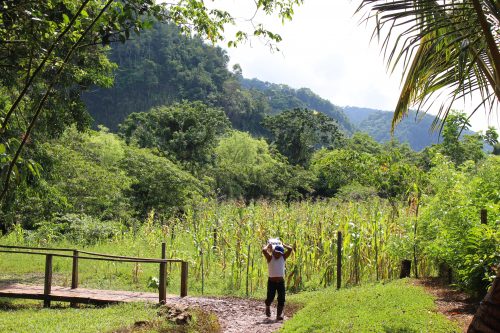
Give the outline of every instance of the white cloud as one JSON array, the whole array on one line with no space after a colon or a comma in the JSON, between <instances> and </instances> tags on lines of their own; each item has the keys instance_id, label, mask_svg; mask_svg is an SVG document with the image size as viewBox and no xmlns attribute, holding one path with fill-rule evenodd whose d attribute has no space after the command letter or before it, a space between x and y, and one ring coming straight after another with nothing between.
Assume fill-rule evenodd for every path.
<instances>
[{"instance_id":1,"label":"white cloud","mask_svg":"<svg viewBox=\"0 0 500 333\"><path fill-rule=\"evenodd\" d=\"M227 49L232 64L238 63L242 66L244 77L254 78L275 83L283 83L296 88L306 87L337 105L343 106L347 105L392 110L396 104L399 92L401 72L389 75L377 41L370 42L372 27L360 23L361 15L354 15L359 1L306 0L303 6L298 8L292 21L282 25L277 18L259 17L271 30L281 34L283 41L279 46L281 52L270 52L268 47L255 40L239 47ZM252 1L234 1L214 2L218 6L224 4L232 12L236 12L236 16L247 17L252 13ZM488 123L483 111L472 118L473 130L485 130ZM497 118L490 118L490 124L499 127ZM462 104L456 107L463 108ZM234 31L229 29L229 34Z\"/></svg>"}]
</instances>

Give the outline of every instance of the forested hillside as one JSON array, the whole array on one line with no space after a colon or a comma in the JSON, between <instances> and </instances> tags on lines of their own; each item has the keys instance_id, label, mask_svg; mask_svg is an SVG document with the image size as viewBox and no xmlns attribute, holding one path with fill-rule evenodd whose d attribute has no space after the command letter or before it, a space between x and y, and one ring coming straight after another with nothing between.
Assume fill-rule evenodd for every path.
<instances>
[{"instance_id":1,"label":"forested hillside","mask_svg":"<svg viewBox=\"0 0 500 333\"><path fill-rule=\"evenodd\" d=\"M403 143L408 143L413 150L419 151L434 144L438 143L444 139L440 134L441 123L433 130L433 123L435 120L435 116L422 112L410 111L397 125L394 131L394 138ZM367 108L346 106L343 110L356 129L367 133L378 142L389 142L392 138L390 132L393 114L392 112ZM464 129L460 135L471 135L475 133L468 129Z\"/></svg>"},{"instance_id":2,"label":"forested hillside","mask_svg":"<svg viewBox=\"0 0 500 333\"><path fill-rule=\"evenodd\" d=\"M227 69L228 57L222 49L208 45L198 38L193 38L182 35L177 27L163 24L156 24L153 29L145 32L125 45L117 44L111 46L109 58L118 65L115 74L115 81L112 88L96 88L84 94L83 98L96 125L102 124L114 131L118 130L118 126L131 112L145 112L153 107L183 101L201 101L210 106L222 108L230 120L234 128L247 131L255 135L267 134L261 123L265 116L296 108L306 108L322 112L337 121L346 133L352 133L353 129L349 121L340 108L321 98L308 89L293 89L285 85L270 84L256 80L243 79L241 69L236 65L233 73Z\"/></svg>"},{"instance_id":3,"label":"forested hillside","mask_svg":"<svg viewBox=\"0 0 500 333\"><path fill-rule=\"evenodd\" d=\"M146 31L125 45L121 44L112 44L108 57L118 65L115 74L114 86L110 88L94 88L83 95L83 99L96 125L102 124L114 131L118 131L118 126L132 112L145 112L154 107L181 101L203 101L206 105L222 108L235 129L247 131L256 136L269 135L262 123L265 116L296 108L316 110L336 120L345 133L349 135L356 131L366 132L378 142L386 142L391 140L390 127L393 113L368 108L354 107L341 108L322 98L307 88L295 89L286 85L264 82L257 79L247 79L242 76L242 69L236 65L232 72L227 69L229 59L222 49L205 44L201 39L183 36L177 27L163 24L156 24L153 29ZM398 124L393 136L401 143L407 142L413 149L418 151L439 142L439 133L430 129L435 117L431 115L410 113Z\"/></svg>"},{"instance_id":4,"label":"forested hillside","mask_svg":"<svg viewBox=\"0 0 500 333\"><path fill-rule=\"evenodd\" d=\"M269 134L262 125L265 116L296 108L316 110L325 114L337 121L346 134L351 134L356 131L366 132L378 142L386 142L391 139L390 132L391 113L379 110L356 107L341 108L322 98L307 88L295 89L283 84L278 84L243 78L241 68L236 65L232 72L227 69L229 59L222 49L205 44L201 39L183 36L177 27L164 24L156 24L153 28L136 37L126 44L112 44L108 57L118 66L114 73L115 77L113 87L109 88L94 88L83 94L83 99L96 125L102 124L114 131L118 131L118 126L132 112L145 112L154 107L181 101L203 101L206 105L222 108L235 129L246 131L258 136ZM434 117L427 115L419 115L417 121L414 113L410 113L397 127L394 136L398 141L409 143L412 148L417 151L438 142L438 133L429 131Z\"/></svg>"},{"instance_id":5,"label":"forested hillside","mask_svg":"<svg viewBox=\"0 0 500 333\"><path fill-rule=\"evenodd\" d=\"M119 65L115 72L113 88L96 88L89 92L84 94L83 98L91 115L95 120L96 124L102 124L113 130L117 130L117 126L132 112L144 112L155 106L164 105L183 100L214 100L223 93L225 83L231 75L227 69L228 58L222 49L211 47L198 38L192 38L182 35L176 26L156 23L154 28L136 36L125 45L117 43L112 45L109 54L109 59Z\"/></svg>"},{"instance_id":6,"label":"forested hillside","mask_svg":"<svg viewBox=\"0 0 500 333\"><path fill-rule=\"evenodd\" d=\"M286 110L296 108L306 108L318 111L323 113L338 121L347 133L353 133L354 129L352 125L341 108L322 98L307 88L294 89L284 84L276 84L268 82L264 82L255 78L253 79L241 79L241 83L244 88L251 90L256 90L262 92L266 97L273 113L277 113Z\"/></svg>"},{"instance_id":7,"label":"forested hillside","mask_svg":"<svg viewBox=\"0 0 500 333\"><path fill-rule=\"evenodd\" d=\"M435 117L431 115L423 113L418 114L414 111L410 111L407 117L397 124L394 133L394 137L401 143L408 143L414 150L419 151L433 144L438 143L440 139L439 132L439 128L433 131L432 126ZM367 133L379 142L386 142L391 140L391 132L390 132L393 114L392 112L385 111L366 108L352 107L345 107L344 111L350 120L356 127L356 129Z\"/></svg>"}]
</instances>

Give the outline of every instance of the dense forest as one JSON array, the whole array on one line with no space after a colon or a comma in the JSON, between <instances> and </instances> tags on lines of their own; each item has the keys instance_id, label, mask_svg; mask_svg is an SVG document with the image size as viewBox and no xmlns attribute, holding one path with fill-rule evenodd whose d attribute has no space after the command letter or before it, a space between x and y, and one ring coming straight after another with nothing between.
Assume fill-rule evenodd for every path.
<instances>
[{"instance_id":1,"label":"dense forest","mask_svg":"<svg viewBox=\"0 0 500 333\"><path fill-rule=\"evenodd\" d=\"M295 89L283 84L278 84L243 78L241 68L236 65L232 72L227 69L229 59L222 49L204 44L200 38L189 38L181 34L176 26L158 25L125 44L115 44L110 48L109 59L118 65L115 75L113 87L109 88L95 87L83 94L83 100L94 120L94 126L101 124L114 131L118 131L118 126L132 112L147 112L152 107L188 100L193 101L200 100L210 106L222 108L230 120L235 129L247 131L253 135L260 136L268 134L261 123L265 116L296 108L311 109L321 112L336 120L345 133L349 135L356 131L366 132L378 142L387 142L392 139L390 131L391 113L377 110L355 107L339 107L322 98L307 88ZM425 114L416 115L413 111L395 129L394 138L400 142L406 142L417 152L440 141L439 129L432 131L433 116Z\"/></svg>"}]
</instances>

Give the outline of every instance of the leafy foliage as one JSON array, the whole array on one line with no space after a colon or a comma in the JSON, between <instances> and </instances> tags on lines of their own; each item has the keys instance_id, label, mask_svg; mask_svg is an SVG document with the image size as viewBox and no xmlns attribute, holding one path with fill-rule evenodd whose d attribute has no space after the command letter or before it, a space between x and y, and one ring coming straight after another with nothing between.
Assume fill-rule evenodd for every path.
<instances>
[{"instance_id":1,"label":"leafy foliage","mask_svg":"<svg viewBox=\"0 0 500 333\"><path fill-rule=\"evenodd\" d=\"M130 188L126 192L140 216L145 217L150 210L155 210L161 216L169 216L183 208L183 206L192 200L196 199L198 195L204 193L204 189L201 183L189 173L183 170L174 163L162 157L155 155L146 149L140 149L133 147L128 147L125 157L121 162L123 168L127 173L131 180Z\"/></svg>"},{"instance_id":2,"label":"leafy foliage","mask_svg":"<svg viewBox=\"0 0 500 333\"><path fill-rule=\"evenodd\" d=\"M294 198L312 191L311 185L312 179L308 172L299 167L293 167L287 164L286 160L277 153L273 153L268 145L264 140L255 139L246 133L234 131L222 140L215 151L217 158L214 171L218 191L227 198L234 198L257 199L262 197L271 198Z\"/></svg>"},{"instance_id":3,"label":"leafy foliage","mask_svg":"<svg viewBox=\"0 0 500 333\"><path fill-rule=\"evenodd\" d=\"M185 102L165 107L156 108L146 113L132 113L119 128L127 143L132 143L144 148L155 148L165 156L173 160L195 166L208 163L211 159L211 153L216 144L218 139L229 127L229 123L223 111L218 109L208 107L200 102Z\"/></svg>"},{"instance_id":4,"label":"leafy foliage","mask_svg":"<svg viewBox=\"0 0 500 333\"><path fill-rule=\"evenodd\" d=\"M461 132L468 129L470 125L465 113L458 112L454 111L449 114L444 124L443 131L443 137L442 150L443 154L449 156L452 161L457 165L459 165L468 160L472 160L476 162L480 160L484 157L482 150L483 146L483 140L481 135L465 135L463 141L459 141Z\"/></svg>"},{"instance_id":5,"label":"leafy foliage","mask_svg":"<svg viewBox=\"0 0 500 333\"><path fill-rule=\"evenodd\" d=\"M338 192L340 188L355 182L361 185L366 186L375 185L375 180L374 175L378 168L376 159L370 154L353 150L340 149L330 151L326 150L319 150L313 157L311 161L311 168L318 180L317 188L320 194L325 195L333 195Z\"/></svg>"},{"instance_id":6,"label":"leafy foliage","mask_svg":"<svg viewBox=\"0 0 500 333\"><path fill-rule=\"evenodd\" d=\"M421 235L427 254L436 260L448 263L457 274L457 282L465 288L476 293L481 294L485 292L485 288L494 275L493 270L500 260L498 217L500 213L497 206L500 199L498 195L498 183L490 185L490 174L483 171L490 170L495 164L498 168L498 159L491 156L484 165L486 169L474 175L471 162L464 164L461 170L457 170L452 162L438 154L434 160L435 165L430 174L430 182L434 191L432 196L425 197L425 208L421 216ZM480 225L478 207L485 207L485 203L491 219L488 225ZM481 193L484 189L489 198L487 205Z\"/></svg>"},{"instance_id":7,"label":"leafy foliage","mask_svg":"<svg viewBox=\"0 0 500 333\"><path fill-rule=\"evenodd\" d=\"M306 109L296 109L287 111L274 116L269 116L265 118L263 124L271 133L271 140L282 154L287 157L291 164L306 166L315 150L324 147L330 148L341 145L344 138L344 134L340 129L336 121L320 112Z\"/></svg>"}]
</instances>

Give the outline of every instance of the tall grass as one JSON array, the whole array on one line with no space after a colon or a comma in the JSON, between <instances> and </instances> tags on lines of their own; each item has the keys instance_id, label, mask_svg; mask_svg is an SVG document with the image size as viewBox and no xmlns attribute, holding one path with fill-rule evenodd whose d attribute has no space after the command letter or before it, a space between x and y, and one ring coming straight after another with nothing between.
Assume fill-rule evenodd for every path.
<instances>
[{"instance_id":1,"label":"tall grass","mask_svg":"<svg viewBox=\"0 0 500 333\"><path fill-rule=\"evenodd\" d=\"M187 209L183 215L159 223L155 221L153 211L141 227L135 230L126 230L112 239L84 248L92 251L142 257L159 257L162 241L167 243L167 257L189 260L189 288L191 294L225 294L259 296L263 294L267 277L267 267L260 250L269 237L280 237L284 242L295 246L296 252L287 261L287 286L291 291L312 290L335 284L336 278L337 231L343 232L343 264L342 277L343 285L356 285L371 281L391 279L399 275L400 260L413 258L414 237L413 232L414 216L404 207L397 207L381 199L375 198L368 202L361 203L332 200L286 203L262 201L245 205L239 202L218 203L209 199ZM155 285L148 283L159 274L157 265L80 261L80 286L114 289L153 289ZM40 278L43 271L44 257L1 254L0 259L0 279ZM1 244L20 244L62 246L82 248L81 244L69 244L64 241L28 241L24 231L19 230L0 239ZM71 280L71 260L62 258L55 261L54 270L56 282L69 285ZM177 293L179 286L180 266L173 264L168 266L169 293ZM427 269L426 263L422 260L419 269Z\"/></svg>"}]
</instances>

